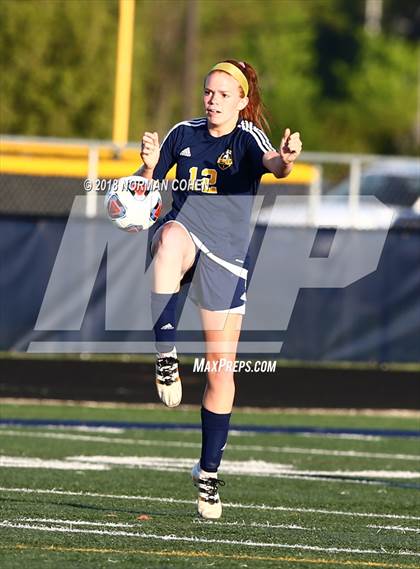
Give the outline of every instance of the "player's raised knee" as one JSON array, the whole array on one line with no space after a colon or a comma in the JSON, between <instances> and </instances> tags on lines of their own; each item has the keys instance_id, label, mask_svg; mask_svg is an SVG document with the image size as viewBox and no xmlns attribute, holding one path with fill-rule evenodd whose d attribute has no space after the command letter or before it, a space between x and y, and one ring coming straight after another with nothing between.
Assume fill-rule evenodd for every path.
<instances>
[{"instance_id":1,"label":"player's raised knee","mask_svg":"<svg viewBox=\"0 0 420 569\"><path fill-rule=\"evenodd\" d=\"M188 236L183 228L177 224L173 223L166 223L160 230L157 247L160 252L166 252L179 255L181 253L188 242Z\"/></svg>"}]
</instances>

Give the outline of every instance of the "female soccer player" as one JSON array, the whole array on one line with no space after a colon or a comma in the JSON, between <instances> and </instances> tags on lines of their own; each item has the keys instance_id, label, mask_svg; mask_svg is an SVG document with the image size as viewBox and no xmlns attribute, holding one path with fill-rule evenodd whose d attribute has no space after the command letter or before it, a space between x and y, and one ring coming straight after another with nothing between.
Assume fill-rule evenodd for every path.
<instances>
[{"instance_id":1,"label":"female soccer player","mask_svg":"<svg viewBox=\"0 0 420 569\"><path fill-rule=\"evenodd\" d=\"M249 243L249 223L253 199L263 174L269 172L280 178L288 175L302 148L299 133L286 129L277 152L262 129L268 126L264 116L256 72L250 64L228 59L214 66L205 77L203 102L206 117L177 123L168 133L160 147L157 133L146 132L142 139L141 154L144 164L137 173L149 179L163 179L173 164L178 166L173 188L173 208L157 225L151 245L154 262L154 280L151 303L157 351L156 382L159 398L169 407L179 405L182 394L175 340L177 324L177 303L181 284L191 283L189 295L199 307L206 343L206 358L210 364L201 409L202 431L202 456L192 471L193 482L198 488L198 512L203 518L216 519L221 516L222 509L218 488L223 482L218 480L217 473L226 444L235 390L233 370L246 299L247 251Z\"/></svg>"}]
</instances>

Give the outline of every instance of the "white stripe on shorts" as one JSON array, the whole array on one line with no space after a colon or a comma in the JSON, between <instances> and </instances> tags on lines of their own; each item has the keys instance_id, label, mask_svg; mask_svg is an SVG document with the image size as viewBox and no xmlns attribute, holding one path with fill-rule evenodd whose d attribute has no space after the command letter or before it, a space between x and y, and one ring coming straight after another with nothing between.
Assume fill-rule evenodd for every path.
<instances>
[{"instance_id":1,"label":"white stripe on shorts","mask_svg":"<svg viewBox=\"0 0 420 569\"><path fill-rule=\"evenodd\" d=\"M234 275L247 280L248 270L242 267L240 267L221 258L212 253L200 240L198 237L191 232L189 232L196 246L209 258L221 266L225 268Z\"/></svg>"},{"instance_id":2,"label":"white stripe on shorts","mask_svg":"<svg viewBox=\"0 0 420 569\"><path fill-rule=\"evenodd\" d=\"M159 229L168 223L176 223L182 227L186 231L193 241L197 248L203 252L209 258L221 266L222 266L234 275L247 280L248 270L233 264L213 254L196 235L189 231L185 225L181 222L176 220L167 220ZM212 311L211 312L245 314L246 298L246 293L245 293L245 298L240 299L245 301L242 305L232 308ZM156 233L153 239L152 244L156 235Z\"/></svg>"}]
</instances>

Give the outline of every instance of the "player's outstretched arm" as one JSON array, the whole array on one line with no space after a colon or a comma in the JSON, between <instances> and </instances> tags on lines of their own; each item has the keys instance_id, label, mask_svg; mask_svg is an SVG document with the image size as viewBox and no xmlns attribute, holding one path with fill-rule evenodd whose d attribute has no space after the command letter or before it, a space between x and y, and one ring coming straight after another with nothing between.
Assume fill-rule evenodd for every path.
<instances>
[{"instance_id":1,"label":"player's outstretched arm","mask_svg":"<svg viewBox=\"0 0 420 569\"><path fill-rule=\"evenodd\" d=\"M291 172L294 162L298 157L302 148L302 143L300 139L300 133L295 131L292 135L289 128L286 128L280 144L279 152L272 151L264 153L263 162L266 168L272 172L277 178L282 178L287 176Z\"/></svg>"},{"instance_id":2,"label":"player's outstretched arm","mask_svg":"<svg viewBox=\"0 0 420 569\"><path fill-rule=\"evenodd\" d=\"M143 164L138 171L136 171L134 175L139 175L152 180L154 170L159 160L160 154L159 141L157 132L145 132L142 138L141 145L140 154Z\"/></svg>"}]
</instances>

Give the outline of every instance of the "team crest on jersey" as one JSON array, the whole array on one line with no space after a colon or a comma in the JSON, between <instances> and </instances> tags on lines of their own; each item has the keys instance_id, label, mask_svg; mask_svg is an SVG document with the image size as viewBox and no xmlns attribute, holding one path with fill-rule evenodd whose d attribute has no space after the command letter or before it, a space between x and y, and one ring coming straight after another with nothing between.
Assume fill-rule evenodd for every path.
<instances>
[{"instance_id":1,"label":"team crest on jersey","mask_svg":"<svg viewBox=\"0 0 420 569\"><path fill-rule=\"evenodd\" d=\"M231 149L227 149L226 151L221 154L217 160L218 165L221 170L225 170L232 166L233 162L232 154L232 150Z\"/></svg>"}]
</instances>

